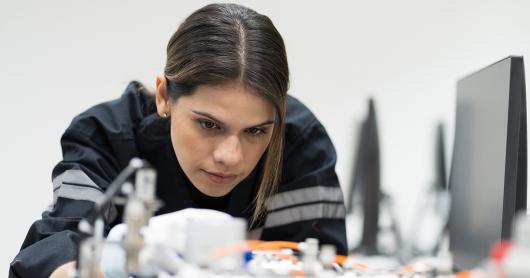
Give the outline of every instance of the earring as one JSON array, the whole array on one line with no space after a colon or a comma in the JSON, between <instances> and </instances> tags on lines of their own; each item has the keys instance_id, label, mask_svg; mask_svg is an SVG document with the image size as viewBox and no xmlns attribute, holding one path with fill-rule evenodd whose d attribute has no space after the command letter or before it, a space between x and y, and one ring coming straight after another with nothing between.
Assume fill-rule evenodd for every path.
<instances>
[{"instance_id":1,"label":"earring","mask_svg":"<svg viewBox=\"0 0 530 278\"><path fill-rule=\"evenodd\" d=\"M168 117L168 113L166 112L164 112L163 115L164 118L167 118Z\"/></svg>"}]
</instances>

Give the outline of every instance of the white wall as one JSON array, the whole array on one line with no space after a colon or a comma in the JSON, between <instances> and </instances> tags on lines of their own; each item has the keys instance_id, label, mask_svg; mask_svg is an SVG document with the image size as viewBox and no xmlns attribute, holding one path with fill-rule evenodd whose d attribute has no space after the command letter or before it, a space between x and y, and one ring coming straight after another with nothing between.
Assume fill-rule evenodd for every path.
<instances>
[{"instance_id":1,"label":"white wall","mask_svg":"<svg viewBox=\"0 0 530 278\"><path fill-rule=\"evenodd\" d=\"M363 1L240 1L271 18L285 39L292 75L291 93L305 102L323 122L336 146L339 156L337 171L344 186L350 182L354 144L357 139L356 127L366 113L366 99L372 95L376 100L383 156L383 186L396 200L399 215L405 232L413 226L413 210L418 192L425 189L433 179L432 160L435 125L440 121L446 124L448 147L452 147L455 93L455 83L458 78L511 54L530 55L530 2L524 0L474 1L424 1L367 0ZM73 116L92 105L119 96L130 79L138 79L152 86L155 74L161 72L165 57L165 46L170 36L185 16L208 2L202 1L93 1L50 0L46 1L14 1L0 0L0 121L1 125L0 148L0 210L3 229L1 235L0 267L7 271L8 264L17 252L30 225L52 198L51 169L61 158L59 143L60 136Z\"/></svg>"}]
</instances>

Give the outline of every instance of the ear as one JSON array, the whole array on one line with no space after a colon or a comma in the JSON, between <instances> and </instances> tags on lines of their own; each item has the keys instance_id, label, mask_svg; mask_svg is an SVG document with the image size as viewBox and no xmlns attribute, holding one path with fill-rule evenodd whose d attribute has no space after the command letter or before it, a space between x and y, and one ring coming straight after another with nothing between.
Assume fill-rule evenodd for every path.
<instances>
[{"instance_id":1,"label":"ear","mask_svg":"<svg viewBox=\"0 0 530 278\"><path fill-rule=\"evenodd\" d=\"M170 108L169 97L167 93L167 88L166 79L164 75L163 74L159 74L156 78L156 99L157 113L158 113L160 117L168 117L170 114Z\"/></svg>"}]
</instances>

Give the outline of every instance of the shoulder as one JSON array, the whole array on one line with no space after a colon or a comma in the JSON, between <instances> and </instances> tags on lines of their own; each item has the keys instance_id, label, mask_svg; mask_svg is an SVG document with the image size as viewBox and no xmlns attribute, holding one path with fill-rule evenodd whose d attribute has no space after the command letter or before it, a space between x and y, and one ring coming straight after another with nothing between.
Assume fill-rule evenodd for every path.
<instances>
[{"instance_id":1,"label":"shoulder","mask_svg":"<svg viewBox=\"0 0 530 278\"><path fill-rule=\"evenodd\" d=\"M287 101L286 122L286 126L285 130L286 134L286 143L293 143L297 141L302 137L304 137L309 130L317 126L321 125L316 117L309 108L296 98L292 96L288 95Z\"/></svg>"},{"instance_id":2,"label":"shoulder","mask_svg":"<svg viewBox=\"0 0 530 278\"><path fill-rule=\"evenodd\" d=\"M135 127L139 125L141 121L155 110L154 97L139 81L131 81L128 85L122 95L116 99L98 104L77 115L72 121L68 129L72 129L88 135L103 132L111 138L119 139L120 138L133 138Z\"/></svg>"},{"instance_id":3,"label":"shoulder","mask_svg":"<svg viewBox=\"0 0 530 278\"><path fill-rule=\"evenodd\" d=\"M334 170L337 157L334 146L324 127L312 112L304 105L294 97L289 97L288 102L285 137L285 144L283 162L283 185L279 191L321 184L332 185L338 184ZM285 183L291 184L286 188Z\"/></svg>"},{"instance_id":4,"label":"shoulder","mask_svg":"<svg viewBox=\"0 0 530 278\"><path fill-rule=\"evenodd\" d=\"M317 142L323 139L330 142L328 149L333 147L326 131L324 127L318 119L309 108L296 98L292 96L288 96L287 103L286 123L285 132L285 138L286 140L285 145L286 151L285 155L289 155L291 149L298 148L303 145L311 145L311 142Z\"/></svg>"},{"instance_id":5,"label":"shoulder","mask_svg":"<svg viewBox=\"0 0 530 278\"><path fill-rule=\"evenodd\" d=\"M147 120L151 118L155 111L154 96L149 93L141 83L134 81L129 83L122 95L117 99L98 104L77 115L72 121L61 137L61 144L63 151L63 161L82 161L85 165L98 162L103 159L117 171L126 166L131 158L138 155L138 132ZM60 167L54 170L54 176L65 170Z\"/></svg>"}]
</instances>

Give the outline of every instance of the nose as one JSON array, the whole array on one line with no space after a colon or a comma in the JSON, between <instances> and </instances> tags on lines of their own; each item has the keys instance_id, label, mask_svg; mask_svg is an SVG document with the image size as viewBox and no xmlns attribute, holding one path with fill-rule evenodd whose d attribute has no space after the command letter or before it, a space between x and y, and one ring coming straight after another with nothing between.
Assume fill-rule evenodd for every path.
<instances>
[{"instance_id":1,"label":"nose","mask_svg":"<svg viewBox=\"0 0 530 278\"><path fill-rule=\"evenodd\" d=\"M214 151L213 155L216 162L224 165L228 167L232 167L235 166L241 162L243 157L242 152L240 140L236 135L231 135L224 138L217 146Z\"/></svg>"}]
</instances>

